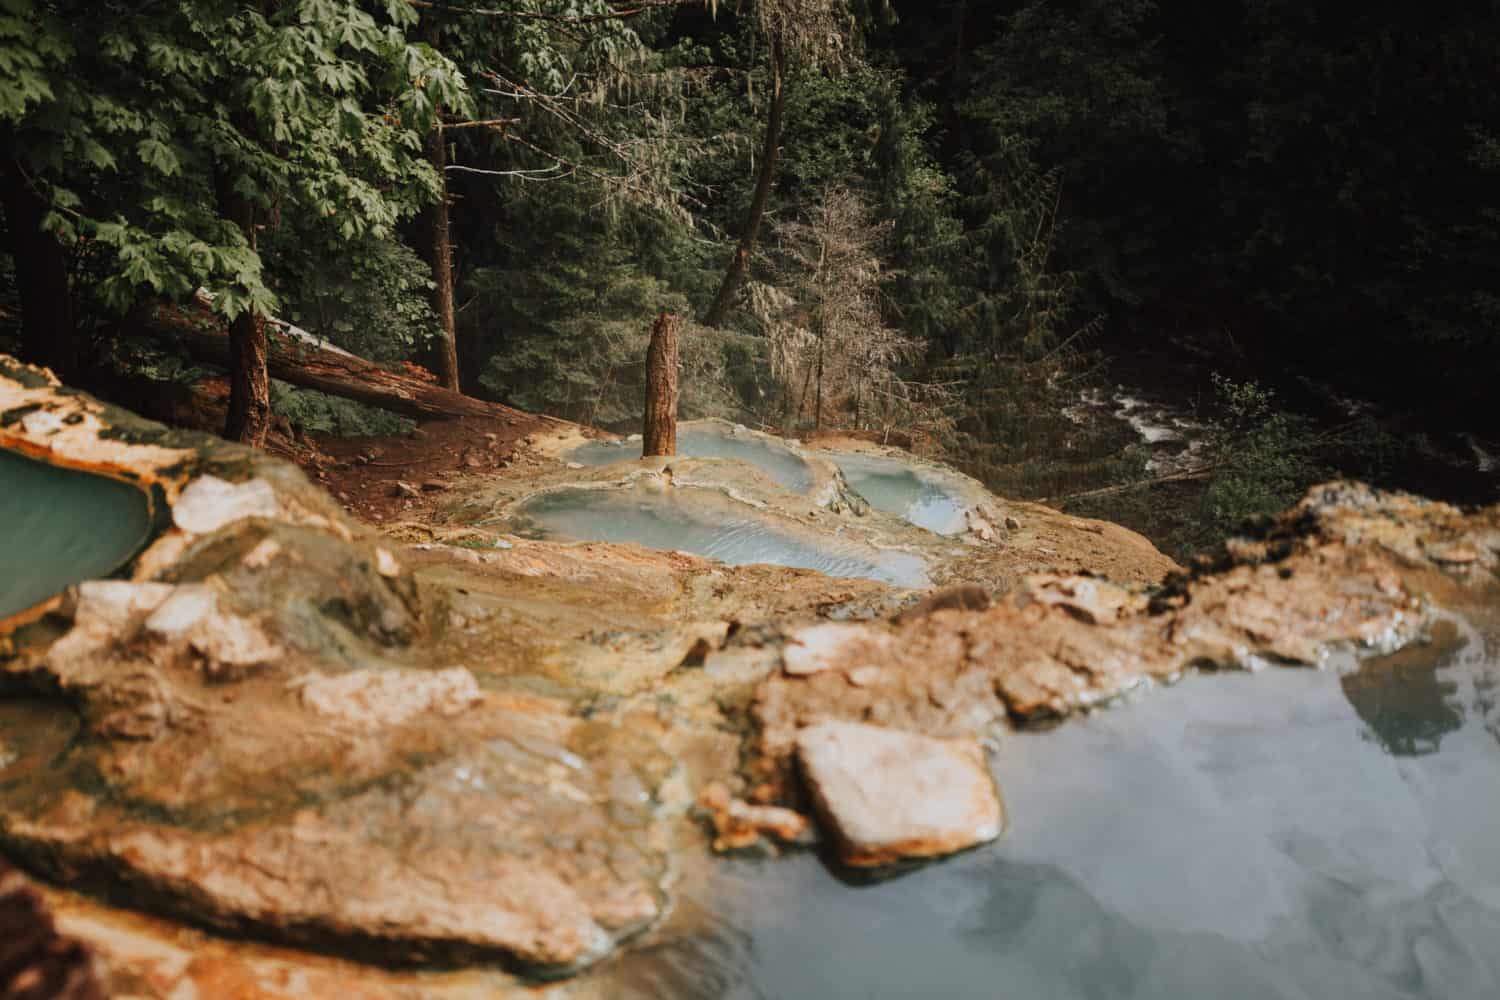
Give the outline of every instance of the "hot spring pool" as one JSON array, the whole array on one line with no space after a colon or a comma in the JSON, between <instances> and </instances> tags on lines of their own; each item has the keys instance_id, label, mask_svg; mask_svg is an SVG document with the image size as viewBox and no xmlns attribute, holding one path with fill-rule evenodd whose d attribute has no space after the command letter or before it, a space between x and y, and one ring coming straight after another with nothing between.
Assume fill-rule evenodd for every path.
<instances>
[{"instance_id":1,"label":"hot spring pool","mask_svg":"<svg viewBox=\"0 0 1500 1000\"><path fill-rule=\"evenodd\" d=\"M1353 675L1292 669L1188 678L1176 686L1047 731L1008 736L995 763L1013 825L1005 839L877 885L846 885L813 854L718 863L690 887L673 923L612 968L599 993L613 997L898 998L1416 998L1478 1000L1500 996L1500 632L1444 627L1433 645L1368 662Z\"/></svg>"},{"instance_id":2,"label":"hot spring pool","mask_svg":"<svg viewBox=\"0 0 1500 1000\"><path fill-rule=\"evenodd\" d=\"M133 486L107 477L54 466L0 448L0 619L20 612L80 581L109 575L131 557L145 541L151 525L147 494Z\"/></svg>"},{"instance_id":3,"label":"hot spring pool","mask_svg":"<svg viewBox=\"0 0 1500 1000\"><path fill-rule=\"evenodd\" d=\"M759 435L735 435L728 427L714 426L681 428L677 438L678 454L684 457L737 459L760 469L776 482L790 491L805 495L811 488L813 479L806 462L791 448ZM637 439L628 441L590 442L574 449L565 456L568 460L591 466L599 466L641 458L641 441Z\"/></svg>"},{"instance_id":4,"label":"hot spring pool","mask_svg":"<svg viewBox=\"0 0 1500 1000\"><path fill-rule=\"evenodd\" d=\"M519 513L545 537L641 544L649 548L683 551L720 560L730 565L767 564L815 570L830 576L867 578L903 587L917 588L928 586L925 560L913 554L887 551L840 538L797 537L768 524L710 491L684 487L665 492L571 489L549 492L527 503Z\"/></svg>"},{"instance_id":5,"label":"hot spring pool","mask_svg":"<svg viewBox=\"0 0 1500 1000\"><path fill-rule=\"evenodd\" d=\"M893 457L847 453L829 455L830 460L837 464L849 485L876 509L897 515L917 526L941 535L956 535L965 529L965 508L962 502L933 479L920 475L909 462Z\"/></svg>"}]
</instances>

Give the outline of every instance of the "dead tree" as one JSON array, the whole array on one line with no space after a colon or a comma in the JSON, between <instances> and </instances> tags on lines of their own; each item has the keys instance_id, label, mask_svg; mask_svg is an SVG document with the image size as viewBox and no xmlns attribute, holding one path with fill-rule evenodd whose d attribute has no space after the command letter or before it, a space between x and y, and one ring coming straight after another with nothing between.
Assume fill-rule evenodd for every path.
<instances>
[{"instance_id":1,"label":"dead tree","mask_svg":"<svg viewBox=\"0 0 1500 1000\"><path fill-rule=\"evenodd\" d=\"M643 434L643 457L676 455L676 429L679 389L678 319L674 314L664 311L655 321L647 352L647 379Z\"/></svg>"},{"instance_id":2,"label":"dead tree","mask_svg":"<svg viewBox=\"0 0 1500 1000\"><path fill-rule=\"evenodd\" d=\"M773 187L785 125L787 91L792 74L798 70L840 71L847 64L854 18L849 0L757 0L752 9L756 34L769 45L770 95L763 146L757 169L756 184L738 242L713 301L702 320L704 326L722 327L734 297L746 278Z\"/></svg>"}]
</instances>

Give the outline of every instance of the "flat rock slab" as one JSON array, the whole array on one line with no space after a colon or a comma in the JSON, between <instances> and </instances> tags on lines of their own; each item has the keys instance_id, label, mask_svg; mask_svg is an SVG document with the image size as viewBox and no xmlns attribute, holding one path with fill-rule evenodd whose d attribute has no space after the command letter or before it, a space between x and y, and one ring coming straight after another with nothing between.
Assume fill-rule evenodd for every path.
<instances>
[{"instance_id":1,"label":"flat rock slab","mask_svg":"<svg viewBox=\"0 0 1500 1000\"><path fill-rule=\"evenodd\" d=\"M942 856L995 839L1004 827L1004 810L980 746L974 739L945 740L859 723L828 721L801 728L797 737L797 753L821 816L836 836L842 861L853 867L873 867L905 859Z\"/></svg>"}]
</instances>

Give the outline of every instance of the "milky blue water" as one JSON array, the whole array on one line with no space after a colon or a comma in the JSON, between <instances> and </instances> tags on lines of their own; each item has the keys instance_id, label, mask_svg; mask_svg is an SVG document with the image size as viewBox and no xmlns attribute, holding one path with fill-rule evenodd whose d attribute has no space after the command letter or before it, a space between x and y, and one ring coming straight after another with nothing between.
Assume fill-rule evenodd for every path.
<instances>
[{"instance_id":1,"label":"milky blue water","mask_svg":"<svg viewBox=\"0 0 1500 1000\"><path fill-rule=\"evenodd\" d=\"M1352 676L1295 669L1197 677L1052 730L1009 735L993 763L1009 807L1011 830L1000 842L875 885L846 885L813 854L720 863L711 877L687 887L676 922L612 968L602 990L613 997L844 998L1409 998L1493 1000L1500 990L1500 632L1443 630L1433 647L1371 662Z\"/></svg>"},{"instance_id":2,"label":"milky blue water","mask_svg":"<svg viewBox=\"0 0 1500 1000\"><path fill-rule=\"evenodd\" d=\"M764 438L736 435L719 426L679 429L677 453L684 457L737 459L760 468L776 482L791 491L805 494L812 486L812 476L806 462L789 447ZM588 442L565 455L568 460L591 466L599 466L641 458L641 441Z\"/></svg>"},{"instance_id":3,"label":"milky blue water","mask_svg":"<svg viewBox=\"0 0 1500 1000\"><path fill-rule=\"evenodd\" d=\"M957 535L965 529L964 504L933 478L918 473L909 463L893 457L843 453L829 453L828 457L838 465L849 485L876 509L897 515L917 526L942 535Z\"/></svg>"},{"instance_id":4,"label":"milky blue water","mask_svg":"<svg viewBox=\"0 0 1500 1000\"><path fill-rule=\"evenodd\" d=\"M925 561L912 554L886 551L835 537L814 540L780 531L747 512L738 513L733 505L709 491L681 487L658 493L640 491L571 489L547 493L526 504L521 513L544 537L640 544L654 549L682 551L716 559L731 565L766 564L815 570L830 576L867 578L908 588L928 586Z\"/></svg>"}]
</instances>

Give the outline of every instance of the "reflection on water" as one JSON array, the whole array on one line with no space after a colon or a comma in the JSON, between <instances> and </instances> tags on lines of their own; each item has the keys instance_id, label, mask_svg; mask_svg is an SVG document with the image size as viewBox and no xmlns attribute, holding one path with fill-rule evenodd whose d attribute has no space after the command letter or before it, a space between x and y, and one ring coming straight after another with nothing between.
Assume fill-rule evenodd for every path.
<instances>
[{"instance_id":1,"label":"reflection on water","mask_svg":"<svg viewBox=\"0 0 1500 1000\"><path fill-rule=\"evenodd\" d=\"M49 465L0 448L0 619L26 609L79 581L109 575L135 552L145 539L150 524L146 495L132 486L104 477Z\"/></svg>"},{"instance_id":2,"label":"reflection on water","mask_svg":"<svg viewBox=\"0 0 1500 1000\"><path fill-rule=\"evenodd\" d=\"M1458 689L1456 681L1439 679L1439 672L1453 664L1469 643L1452 621L1443 621L1434 629L1431 646L1412 646L1389 656L1368 659L1359 670L1340 679L1345 695L1388 752L1406 757L1438 751L1443 734L1457 730L1463 723L1462 710L1455 700Z\"/></svg>"},{"instance_id":3,"label":"reflection on water","mask_svg":"<svg viewBox=\"0 0 1500 1000\"><path fill-rule=\"evenodd\" d=\"M548 537L640 544L655 549L683 551L738 565L762 563L815 570L830 576L867 578L912 589L928 585L925 563L919 556L882 550L837 538L807 540L781 532L709 491L678 487L667 492L571 489L547 493L526 505L522 514Z\"/></svg>"},{"instance_id":4,"label":"reflection on water","mask_svg":"<svg viewBox=\"0 0 1500 1000\"><path fill-rule=\"evenodd\" d=\"M1010 735L995 762L1014 824L1005 840L890 881L850 888L809 853L776 861L729 860L689 887L684 916L647 950L625 956L598 986L600 996L653 997L654 969L700 969L705 987L674 989L671 996L802 998L994 997L1097 998L1495 998L1500 992L1500 751L1483 710L1459 710L1491 697L1500 670L1473 629L1460 625L1394 667L1384 663L1350 689L1331 673L1290 669L1196 677L1052 730ZM1392 669L1420 691L1395 723L1387 678ZM715 916L706 928L692 916L698 908ZM748 945L726 936L725 925L748 937ZM1370 690L1386 699L1371 713ZM1421 665L1436 688L1415 679Z\"/></svg>"},{"instance_id":5,"label":"reflection on water","mask_svg":"<svg viewBox=\"0 0 1500 1000\"><path fill-rule=\"evenodd\" d=\"M722 426L713 425L706 427L689 427L680 429L677 441L677 454L684 457L736 459L758 467L779 484L793 492L804 494L812 487L812 476L806 462L790 448L759 436L739 435ZM641 441L637 439L628 441L590 442L571 451L566 456L568 460L591 466L599 466L641 458Z\"/></svg>"},{"instance_id":6,"label":"reflection on water","mask_svg":"<svg viewBox=\"0 0 1500 1000\"><path fill-rule=\"evenodd\" d=\"M877 509L900 516L912 524L942 535L952 535L963 532L965 525L963 504L932 479L919 475L909 463L891 457L840 453L827 456L837 464L852 488Z\"/></svg>"}]
</instances>

